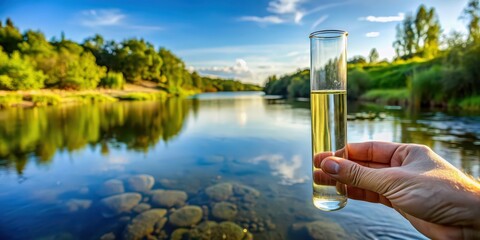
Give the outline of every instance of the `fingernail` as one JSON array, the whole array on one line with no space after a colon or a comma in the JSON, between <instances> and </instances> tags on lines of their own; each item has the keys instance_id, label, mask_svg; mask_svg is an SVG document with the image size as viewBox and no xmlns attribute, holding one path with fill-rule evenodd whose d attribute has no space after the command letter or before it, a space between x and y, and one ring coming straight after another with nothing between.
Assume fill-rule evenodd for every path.
<instances>
[{"instance_id":1,"label":"fingernail","mask_svg":"<svg viewBox=\"0 0 480 240\"><path fill-rule=\"evenodd\" d=\"M339 164L333 160L330 160L326 159L323 164L322 166L322 170L328 173L333 174L337 174L339 172L339 168L340 168Z\"/></svg>"}]
</instances>

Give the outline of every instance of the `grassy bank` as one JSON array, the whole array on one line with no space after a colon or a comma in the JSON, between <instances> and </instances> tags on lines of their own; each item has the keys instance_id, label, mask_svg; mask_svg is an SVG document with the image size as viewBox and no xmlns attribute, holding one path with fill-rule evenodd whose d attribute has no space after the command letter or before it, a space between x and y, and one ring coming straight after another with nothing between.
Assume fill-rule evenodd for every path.
<instances>
[{"instance_id":1,"label":"grassy bank","mask_svg":"<svg viewBox=\"0 0 480 240\"><path fill-rule=\"evenodd\" d=\"M24 107L43 106L64 104L71 103L89 103L104 102L129 101L165 100L169 95L164 91L148 87L136 85L129 85L131 86L126 86L124 90L119 90L101 89L85 91L77 91L55 90L49 89L25 91L0 91L0 107L16 107L14 106ZM193 94L196 92L186 92L182 95L188 95Z\"/></svg>"}]
</instances>

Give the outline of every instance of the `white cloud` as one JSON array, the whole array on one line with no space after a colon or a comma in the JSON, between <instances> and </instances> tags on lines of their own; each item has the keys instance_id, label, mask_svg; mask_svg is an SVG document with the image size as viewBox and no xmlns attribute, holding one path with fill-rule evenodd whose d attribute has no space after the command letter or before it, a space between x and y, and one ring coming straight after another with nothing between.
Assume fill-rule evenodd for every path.
<instances>
[{"instance_id":1,"label":"white cloud","mask_svg":"<svg viewBox=\"0 0 480 240\"><path fill-rule=\"evenodd\" d=\"M191 68L197 70L200 74L205 75L216 77L227 78L231 78L242 79L249 78L253 75L251 70L249 68L247 63L244 59L238 58L240 59L236 59L235 64L232 66L219 66L205 67Z\"/></svg>"},{"instance_id":2,"label":"white cloud","mask_svg":"<svg viewBox=\"0 0 480 240\"><path fill-rule=\"evenodd\" d=\"M122 14L120 10L118 9L100 9L98 10L92 9L90 10L82 11L81 14L83 17L81 20L81 24L85 26L91 27L100 26L112 26L121 24L122 20L126 17L126 15Z\"/></svg>"},{"instance_id":3,"label":"white cloud","mask_svg":"<svg viewBox=\"0 0 480 240\"><path fill-rule=\"evenodd\" d=\"M267 162L272 170L272 175L277 176L281 178L280 184L287 185L292 185L298 183L302 183L309 179L309 178L304 172L302 168L302 160L300 155L294 155L290 160L281 155L271 154L273 155L263 155L253 158L249 162L256 164L263 162Z\"/></svg>"},{"instance_id":4,"label":"white cloud","mask_svg":"<svg viewBox=\"0 0 480 240\"><path fill-rule=\"evenodd\" d=\"M163 28L158 26L142 25L135 25L130 23L134 21L131 19L127 19L127 15L123 13L120 9L91 9L80 12L79 23L84 26L92 28L105 27L119 27L136 30L147 31L158 30L162 30Z\"/></svg>"},{"instance_id":5,"label":"white cloud","mask_svg":"<svg viewBox=\"0 0 480 240\"><path fill-rule=\"evenodd\" d=\"M366 37L373 38L380 36L380 33L378 32L369 32L365 34Z\"/></svg>"},{"instance_id":6,"label":"white cloud","mask_svg":"<svg viewBox=\"0 0 480 240\"><path fill-rule=\"evenodd\" d=\"M245 16L240 18L239 20L242 21L249 21L261 23L270 23L275 24L282 23L285 21L283 20L277 16L273 16L273 15L271 16L260 17L254 16Z\"/></svg>"},{"instance_id":7,"label":"white cloud","mask_svg":"<svg viewBox=\"0 0 480 240\"><path fill-rule=\"evenodd\" d=\"M280 14L291 13L296 13L298 10L298 4L302 1L300 0L273 0L275 1L270 1L267 10L271 12Z\"/></svg>"},{"instance_id":8,"label":"white cloud","mask_svg":"<svg viewBox=\"0 0 480 240\"><path fill-rule=\"evenodd\" d=\"M328 15L323 15L314 22L311 28L314 29L319 25L325 21L328 17Z\"/></svg>"},{"instance_id":9,"label":"white cloud","mask_svg":"<svg viewBox=\"0 0 480 240\"><path fill-rule=\"evenodd\" d=\"M405 14L403 13L398 13L398 15L396 16L372 16L362 17L358 19L362 21L377 22L383 23L390 22L394 22L403 21L405 16Z\"/></svg>"},{"instance_id":10,"label":"white cloud","mask_svg":"<svg viewBox=\"0 0 480 240\"><path fill-rule=\"evenodd\" d=\"M276 14L277 15L272 15L263 17L257 16L245 16L240 18L240 20L245 21L251 21L260 23L264 24L266 23L273 24L277 24L289 22L294 22L299 24L305 15L305 11L299 8L299 4L305 0L273 0L269 2L267 9L268 12Z\"/></svg>"}]
</instances>

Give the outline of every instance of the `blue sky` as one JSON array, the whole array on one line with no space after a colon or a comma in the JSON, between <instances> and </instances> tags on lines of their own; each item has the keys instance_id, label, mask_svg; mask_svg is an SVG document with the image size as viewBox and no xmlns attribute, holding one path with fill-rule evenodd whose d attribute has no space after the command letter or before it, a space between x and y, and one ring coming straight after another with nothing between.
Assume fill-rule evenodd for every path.
<instances>
[{"instance_id":1,"label":"blue sky","mask_svg":"<svg viewBox=\"0 0 480 240\"><path fill-rule=\"evenodd\" d=\"M309 66L309 33L315 30L326 29L341 29L349 32L348 47L348 56L367 55L372 48L377 48L381 58L392 58L395 52L391 46L395 36L395 27L406 14L415 12L420 4L424 4L428 7L435 7L444 33L448 33L453 29L465 32L465 23L458 18L468 0L427 0L423 1L405 0L282 0L189 0L153 1L139 0L133 1L111 0L81 1L51 0L0 0L0 18L3 22L9 16L22 31L28 29L41 30L49 38L54 36L58 38L63 30L67 38L80 42L96 33L103 35L106 39L114 39L118 41L132 37L143 38L158 47L162 46L170 49L182 59L190 69L194 69L205 75L237 78L246 82L263 83L268 75L288 73Z\"/></svg>"}]
</instances>

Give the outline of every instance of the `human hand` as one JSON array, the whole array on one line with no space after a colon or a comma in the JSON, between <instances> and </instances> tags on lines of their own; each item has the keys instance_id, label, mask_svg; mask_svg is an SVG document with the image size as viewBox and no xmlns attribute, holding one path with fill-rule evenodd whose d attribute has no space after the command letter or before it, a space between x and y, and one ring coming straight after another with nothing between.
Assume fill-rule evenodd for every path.
<instances>
[{"instance_id":1,"label":"human hand","mask_svg":"<svg viewBox=\"0 0 480 240\"><path fill-rule=\"evenodd\" d=\"M330 153L322 153L315 156L314 161L315 167L323 169L314 172L314 178L318 185L324 180L328 181L329 177L347 185L348 197L354 199L383 204L392 207L408 220L419 231L428 237L435 239L480 239L480 184L466 175L439 156L426 146L413 144L403 144L383 142L348 143L348 160L334 156Z\"/></svg>"}]
</instances>

